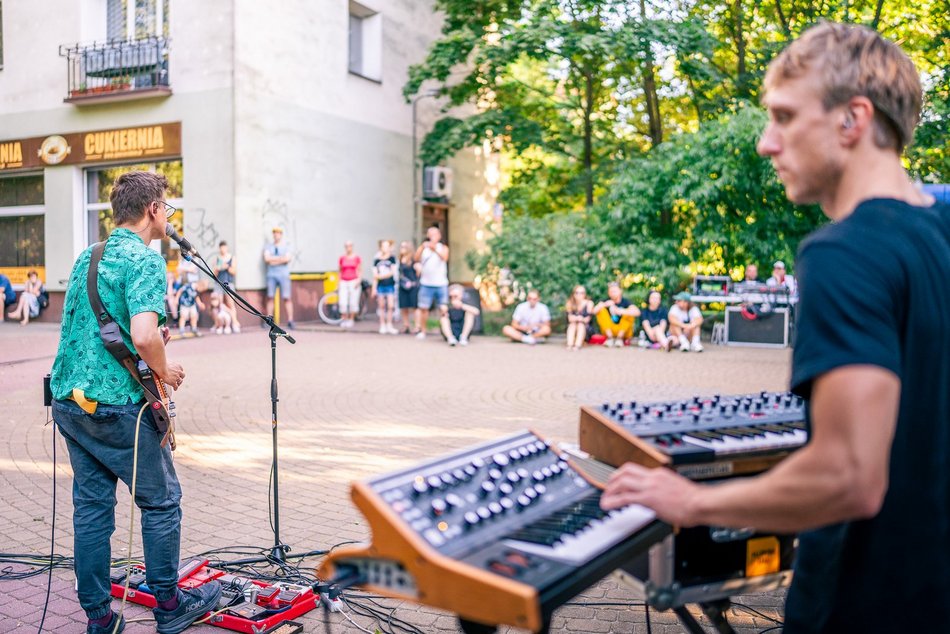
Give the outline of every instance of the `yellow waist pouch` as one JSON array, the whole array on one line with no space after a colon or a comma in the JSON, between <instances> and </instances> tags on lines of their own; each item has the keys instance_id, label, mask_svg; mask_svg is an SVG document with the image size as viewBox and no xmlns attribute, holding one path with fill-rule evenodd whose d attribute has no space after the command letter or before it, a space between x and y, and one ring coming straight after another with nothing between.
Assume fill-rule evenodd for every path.
<instances>
[{"instance_id":1,"label":"yellow waist pouch","mask_svg":"<svg viewBox=\"0 0 950 634\"><path fill-rule=\"evenodd\" d=\"M70 400L73 400L84 411L89 414L93 414L97 411L98 402L93 400L85 399L84 391L78 388L73 388Z\"/></svg>"}]
</instances>

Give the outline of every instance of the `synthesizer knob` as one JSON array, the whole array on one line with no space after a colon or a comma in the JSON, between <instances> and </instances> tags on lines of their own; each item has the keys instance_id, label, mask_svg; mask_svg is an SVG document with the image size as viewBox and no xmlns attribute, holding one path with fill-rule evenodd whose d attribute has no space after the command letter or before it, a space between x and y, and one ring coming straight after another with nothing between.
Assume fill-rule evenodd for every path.
<instances>
[{"instance_id":1,"label":"synthesizer knob","mask_svg":"<svg viewBox=\"0 0 950 634\"><path fill-rule=\"evenodd\" d=\"M464 514L464 519L468 528L471 528L475 526L480 522L480 518L477 513L470 511Z\"/></svg>"},{"instance_id":2,"label":"synthesizer knob","mask_svg":"<svg viewBox=\"0 0 950 634\"><path fill-rule=\"evenodd\" d=\"M507 482L503 482L498 485L498 489L500 493L504 495L508 495L512 493L513 489L512 485Z\"/></svg>"},{"instance_id":3,"label":"synthesizer knob","mask_svg":"<svg viewBox=\"0 0 950 634\"><path fill-rule=\"evenodd\" d=\"M699 423L701 417L699 413L695 413L692 415L692 419L693 423Z\"/></svg>"},{"instance_id":4,"label":"synthesizer knob","mask_svg":"<svg viewBox=\"0 0 950 634\"><path fill-rule=\"evenodd\" d=\"M507 455L502 453L498 453L493 456L493 463L499 467L503 467L509 464L509 459Z\"/></svg>"},{"instance_id":5,"label":"synthesizer knob","mask_svg":"<svg viewBox=\"0 0 950 634\"><path fill-rule=\"evenodd\" d=\"M431 503L432 514L437 517L442 515L445 511L447 509L447 505L445 501L439 498L435 498Z\"/></svg>"},{"instance_id":6,"label":"synthesizer knob","mask_svg":"<svg viewBox=\"0 0 950 634\"><path fill-rule=\"evenodd\" d=\"M476 470L484 467L485 463L483 459L479 457L477 457L472 461L471 466L473 466Z\"/></svg>"},{"instance_id":7,"label":"synthesizer knob","mask_svg":"<svg viewBox=\"0 0 950 634\"><path fill-rule=\"evenodd\" d=\"M524 490L523 494L531 500L532 500L538 497L538 493L533 486L529 486Z\"/></svg>"},{"instance_id":8,"label":"synthesizer knob","mask_svg":"<svg viewBox=\"0 0 950 634\"><path fill-rule=\"evenodd\" d=\"M495 491L495 486L493 482L487 480L481 484L481 494L483 497Z\"/></svg>"},{"instance_id":9,"label":"synthesizer knob","mask_svg":"<svg viewBox=\"0 0 950 634\"><path fill-rule=\"evenodd\" d=\"M481 506L476 509L476 512L479 518L483 520L489 519L492 515L491 511L485 506Z\"/></svg>"},{"instance_id":10,"label":"synthesizer knob","mask_svg":"<svg viewBox=\"0 0 950 634\"><path fill-rule=\"evenodd\" d=\"M518 452L521 458L526 458L533 453L529 451L528 447L523 446L518 449Z\"/></svg>"},{"instance_id":11,"label":"synthesizer knob","mask_svg":"<svg viewBox=\"0 0 950 634\"><path fill-rule=\"evenodd\" d=\"M493 480L498 480L503 478L503 473L499 469L493 468L489 470L488 476Z\"/></svg>"},{"instance_id":12,"label":"synthesizer knob","mask_svg":"<svg viewBox=\"0 0 950 634\"><path fill-rule=\"evenodd\" d=\"M499 503L504 510L510 510L514 507L514 503L509 497L504 497L499 500Z\"/></svg>"},{"instance_id":13,"label":"synthesizer knob","mask_svg":"<svg viewBox=\"0 0 950 634\"><path fill-rule=\"evenodd\" d=\"M455 479L459 481L467 481L468 477L465 472L461 469L456 469L451 473Z\"/></svg>"},{"instance_id":14,"label":"synthesizer knob","mask_svg":"<svg viewBox=\"0 0 950 634\"><path fill-rule=\"evenodd\" d=\"M543 495L546 491L547 490L544 484L539 483L535 485L534 484L534 489L539 495Z\"/></svg>"},{"instance_id":15,"label":"synthesizer knob","mask_svg":"<svg viewBox=\"0 0 950 634\"><path fill-rule=\"evenodd\" d=\"M462 499L456 494L451 493L445 496L445 500L448 504L454 507L460 507L462 504Z\"/></svg>"},{"instance_id":16,"label":"synthesizer knob","mask_svg":"<svg viewBox=\"0 0 950 634\"><path fill-rule=\"evenodd\" d=\"M538 447L534 444L533 443L527 446L527 448L529 454L534 455L539 451Z\"/></svg>"},{"instance_id":17,"label":"synthesizer knob","mask_svg":"<svg viewBox=\"0 0 950 634\"><path fill-rule=\"evenodd\" d=\"M550 470L553 475L557 475L561 472L561 468L556 464L552 465L551 464Z\"/></svg>"},{"instance_id":18,"label":"synthesizer knob","mask_svg":"<svg viewBox=\"0 0 950 634\"><path fill-rule=\"evenodd\" d=\"M428 476L427 481L428 485L433 489L438 489L441 487L442 483L441 479L436 476Z\"/></svg>"},{"instance_id":19,"label":"synthesizer knob","mask_svg":"<svg viewBox=\"0 0 950 634\"><path fill-rule=\"evenodd\" d=\"M517 449L512 449L508 454L511 461L517 461L521 459L521 455Z\"/></svg>"},{"instance_id":20,"label":"synthesizer knob","mask_svg":"<svg viewBox=\"0 0 950 634\"><path fill-rule=\"evenodd\" d=\"M507 473L507 480L513 483L517 483L521 478L520 476L516 471L512 470Z\"/></svg>"},{"instance_id":21,"label":"synthesizer knob","mask_svg":"<svg viewBox=\"0 0 950 634\"><path fill-rule=\"evenodd\" d=\"M491 502L488 506L489 511L494 515L500 515L503 511L503 509L499 502Z\"/></svg>"},{"instance_id":22,"label":"synthesizer knob","mask_svg":"<svg viewBox=\"0 0 950 634\"><path fill-rule=\"evenodd\" d=\"M520 511L526 509L531 503L531 499L524 495L520 495L517 499L518 510Z\"/></svg>"},{"instance_id":23,"label":"synthesizer knob","mask_svg":"<svg viewBox=\"0 0 950 634\"><path fill-rule=\"evenodd\" d=\"M529 472L524 468L522 467L517 469L517 474L523 479L528 479L530 476Z\"/></svg>"},{"instance_id":24,"label":"synthesizer knob","mask_svg":"<svg viewBox=\"0 0 950 634\"><path fill-rule=\"evenodd\" d=\"M453 485L455 482L455 478L450 473L446 472L446 473L441 474L440 478L442 482L446 485Z\"/></svg>"},{"instance_id":25,"label":"synthesizer knob","mask_svg":"<svg viewBox=\"0 0 950 634\"><path fill-rule=\"evenodd\" d=\"M467 465L464 469L465 475L469 478L473 477L479 470L473 465Z\"/></svg>"},{"instance_id":26,"label":"synthesizer knob","mask_svg":"<svg viewBox=\"0 0 950 634\"><path fill-rule=\"evenodd\" d=\"M558 460L557 465L562 469L560 470L564 471L568 470L569 466L567 462L563 460Z\"/></svg>"},{"instance_id":27,"label":"synthesizer knob","mask_svg":"<svg viewBox=\"0 0 950 634\"><path fill-rule=\"evenodd\" d=\"M600 409L605 412L609 412L610 408L610 404L608 403L602 403Z\"/></svg>"},{"instance_id":28,"label":"synthesizer knob","mask_svg":"<svg viewBox=\"0 0 950 634\"><path fill-rule=\"evenodd\" d=\"M539 470L534 470L531 475L532 479L536 482L540 482L544 480L545 478L544 474Z\"/></svg>"},{"instance_id":29,"label":"synthesizer knob","mask_svg":"<svg viewBox=\"0 0 950 634\"><path fill-rule=\"evenodd\" d=\"M543 466L545 467L542 467L541 471L545 478L551 478L554 473L551 467L547 466Z\"/></svg>"},{"instance_id":30,"label":"synthesizer knob","mask_svg":"<svg viewBox=\"0 0 950 634\"><path fill-rule=\"evenodd\" d=\"M426 493L429 489L428 484L423 479L419 478L414 482L413 487L413 491L416 496Z\"/></svg>"}]
</instances>

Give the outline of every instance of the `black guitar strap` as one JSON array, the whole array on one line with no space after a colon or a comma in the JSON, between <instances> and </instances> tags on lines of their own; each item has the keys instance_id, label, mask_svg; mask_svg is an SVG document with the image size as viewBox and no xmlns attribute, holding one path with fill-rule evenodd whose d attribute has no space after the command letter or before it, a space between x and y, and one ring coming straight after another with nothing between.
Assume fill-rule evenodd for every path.
<instances>
[{"instance_id":1,"label":"black guitar strap","mask_svg":"<svg viewBox=\"0 0 950 634\"><path fill-rule=\"evenodd\" d=\"M139 368L143 366L148 371L147 366L139 357L130 350L123 339L119 324L110 315L102 303L98 290L98 267L104 253L106 242L102 241L93 246L89 268L87 274L87 292L91 307L96 317L99 327L101 340L108 351L130 374L143 389L159 433L165 436L162 442L163 447L169 440L174 443L173 431L170 427L169 417L164 408L161 396L144 383L140 375Z\"/></svg>"}]
</instances>

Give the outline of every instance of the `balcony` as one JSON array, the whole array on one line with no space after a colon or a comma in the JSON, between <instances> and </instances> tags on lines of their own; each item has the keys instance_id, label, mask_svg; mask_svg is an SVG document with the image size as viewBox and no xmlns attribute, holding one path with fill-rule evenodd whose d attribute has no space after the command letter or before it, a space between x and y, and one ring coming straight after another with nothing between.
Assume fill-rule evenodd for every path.
<instances>
[{"instance_id":1,"label":"balcony","mask_svg":"<svg viewBox=\"0 0 950 634\"><path fill-rule=\"evenodd\" d=\"M172 92L169 84L168 65L168 39L161 37L149 37L144 39L60 46L60 55L67 58L68 72L68 85L67 96L63 101L79 106L169 96Z\"/></svg>"}]
</instances>

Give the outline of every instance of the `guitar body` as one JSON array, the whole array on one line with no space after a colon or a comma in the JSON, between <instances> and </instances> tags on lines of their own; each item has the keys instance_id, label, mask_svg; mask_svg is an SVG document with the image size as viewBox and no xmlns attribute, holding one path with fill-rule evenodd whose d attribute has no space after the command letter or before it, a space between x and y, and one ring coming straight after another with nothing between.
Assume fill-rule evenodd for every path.
<instances>
[{"instance_id":1,"label":"guitar body","mask_svg":"<svg viewBox=\"0 0 950 634\"><path fill-rule=\"evenodd\" d=\"M149 409L156 424L158 431L164 435L162 446L170 442L173 451L175 447L174 430L175 405L171 398L171 392L162 380L157 377L143 360L139 359L136 368L140 382L144 390Z\"/></svg>"}]
</instances>

